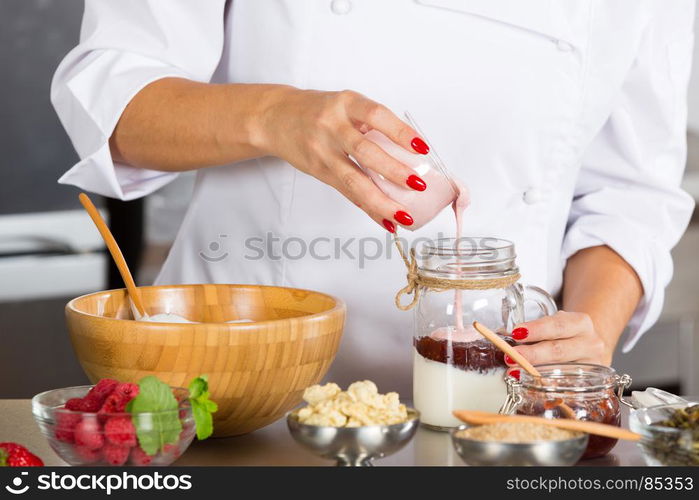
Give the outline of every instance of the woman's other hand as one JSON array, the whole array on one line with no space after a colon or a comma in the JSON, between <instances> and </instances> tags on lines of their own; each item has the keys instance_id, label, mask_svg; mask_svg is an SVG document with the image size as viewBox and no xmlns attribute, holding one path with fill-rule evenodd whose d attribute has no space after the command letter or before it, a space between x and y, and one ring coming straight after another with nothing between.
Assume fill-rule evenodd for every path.
<instances>
[{"instance_id":1,"label":"woman's other hand","mask_svg":"<svg viewBox=\"0 0 699 500\"><path fill-rule=\"evenodd\" d=\"M516 349L533 365L537 365L549 363L580 362L607 365L611 364L614 346L607 345L602 335L597 332L590 316L584 313L560 311L555 314L517 325L512 331L512 338L517 341ZM507 356L505 360L508 365L508 374L514 373L515 378L519 367Z\"/></svg>"},{"instance_id":2,"label":"woman's other hand","mask_svg":"<svg viewBox=\"0 0 699 500\"><path fill-rule=\"evenodd\" d=\"M512 331L512 337L519 343L515 348L534 365L549 363L572 362L585 362L610 366L617 342L643 295L643 287L636 273L626 261L607 245L585 248L569 258L564 274L563 295L563 310L553 315L519 324ZM509 363L508 373L517 373L515 364Z\"/></svg>"}]
</instances>

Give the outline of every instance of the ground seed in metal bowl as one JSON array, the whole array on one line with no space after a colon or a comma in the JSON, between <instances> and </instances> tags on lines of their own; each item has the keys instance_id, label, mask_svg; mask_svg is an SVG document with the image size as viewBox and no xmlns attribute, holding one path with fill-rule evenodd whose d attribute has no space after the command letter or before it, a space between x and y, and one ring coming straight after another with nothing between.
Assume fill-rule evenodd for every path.
<instances>
[{"instance_id":1,"label":"ground seed in metal bowl","mask_svg":"<svg viewBox=\"0 0 699 500\"><path fill-rule=\"evenodd\" d=\"M466 428L461 430L456 433L456 437L482 441L495 441L511 443L530 443L540 441L554 441L572 439L580 436L580 433L543 425L521 422L503 422Z\"/></svg>"}]
</instances>

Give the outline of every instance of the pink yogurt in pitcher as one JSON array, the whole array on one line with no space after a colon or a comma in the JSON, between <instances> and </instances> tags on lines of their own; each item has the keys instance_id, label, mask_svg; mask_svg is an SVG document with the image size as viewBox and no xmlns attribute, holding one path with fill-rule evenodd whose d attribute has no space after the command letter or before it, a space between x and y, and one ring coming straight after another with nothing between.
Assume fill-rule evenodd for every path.
<instances>
[{"instance_id":1,"label":"pink yogurt in pitcher","mask_svg":"<svg viewBox=\"0 0 699 500\"><path fill-rule=\"evenodd\" d=\"M430 221L446 207L452 204L459 223L462 211L469 205L469 197L467 189L456 179L452 177L433 152L426 155L411 153L395 143L379 131L371 130L365 134L366 138L377 144L387 153L397 160L413 169L417 175L428 185L426 191L416 191L407 186L399 186L389 181L380 174L369 169L364 170L385 194L395 201L403 205L415 221L411 226L402 226L410 230L415 230L420 228Z\"/></svg>"}]
</instances>

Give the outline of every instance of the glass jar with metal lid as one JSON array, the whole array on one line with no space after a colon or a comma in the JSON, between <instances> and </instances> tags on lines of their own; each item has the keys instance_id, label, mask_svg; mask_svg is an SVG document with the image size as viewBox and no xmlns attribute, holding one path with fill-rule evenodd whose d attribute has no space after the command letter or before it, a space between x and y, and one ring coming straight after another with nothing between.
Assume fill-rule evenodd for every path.
<instances>
[{"instance_id":1,"label":"glass jar with metal lid","mask_svg":"<svg viewBox=\"0 0 699 500\"><path fill-rule=\"evenodd\" d=\"M617 426L621 426L621 404L632 406L623 399L623 391L631 385L631 377L625 374L620 376L613 368L595 364L577 363L542 364L536 367L542 376L537 377L522 371L519 382L508 377L508 399L501 412L540 416L547 418L568 418L563 413L562 403L572 409L576 419L603 423ZM590 435L587 448L582 458L593 458L605 455L616 445L617 439Z\"/></svg>"}]
</instances>

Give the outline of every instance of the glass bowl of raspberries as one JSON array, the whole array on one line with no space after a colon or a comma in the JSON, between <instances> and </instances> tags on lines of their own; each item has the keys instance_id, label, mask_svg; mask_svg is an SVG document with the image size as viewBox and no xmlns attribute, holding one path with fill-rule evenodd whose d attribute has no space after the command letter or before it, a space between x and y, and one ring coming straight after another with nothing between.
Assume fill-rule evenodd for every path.
<instances>
[{"instance_id":1,"label":"glass bowl of raspberries","mask_svg":"<svg viewBox=\"0 0 699 500\"><path fill-rule=\"evenodd\" d=\"M197 433L190 398L190 391L183 388L173 388L151 376L143 379L137 384L120 382L112 379L103 379L93 386L78 386L52 390L38 394L32 400L33 413L43 435L47 438L52 449L68 464L78 466L98 465L125 466L163 466L171 464L186 450Z\"/></svg>"}]
</instances>

